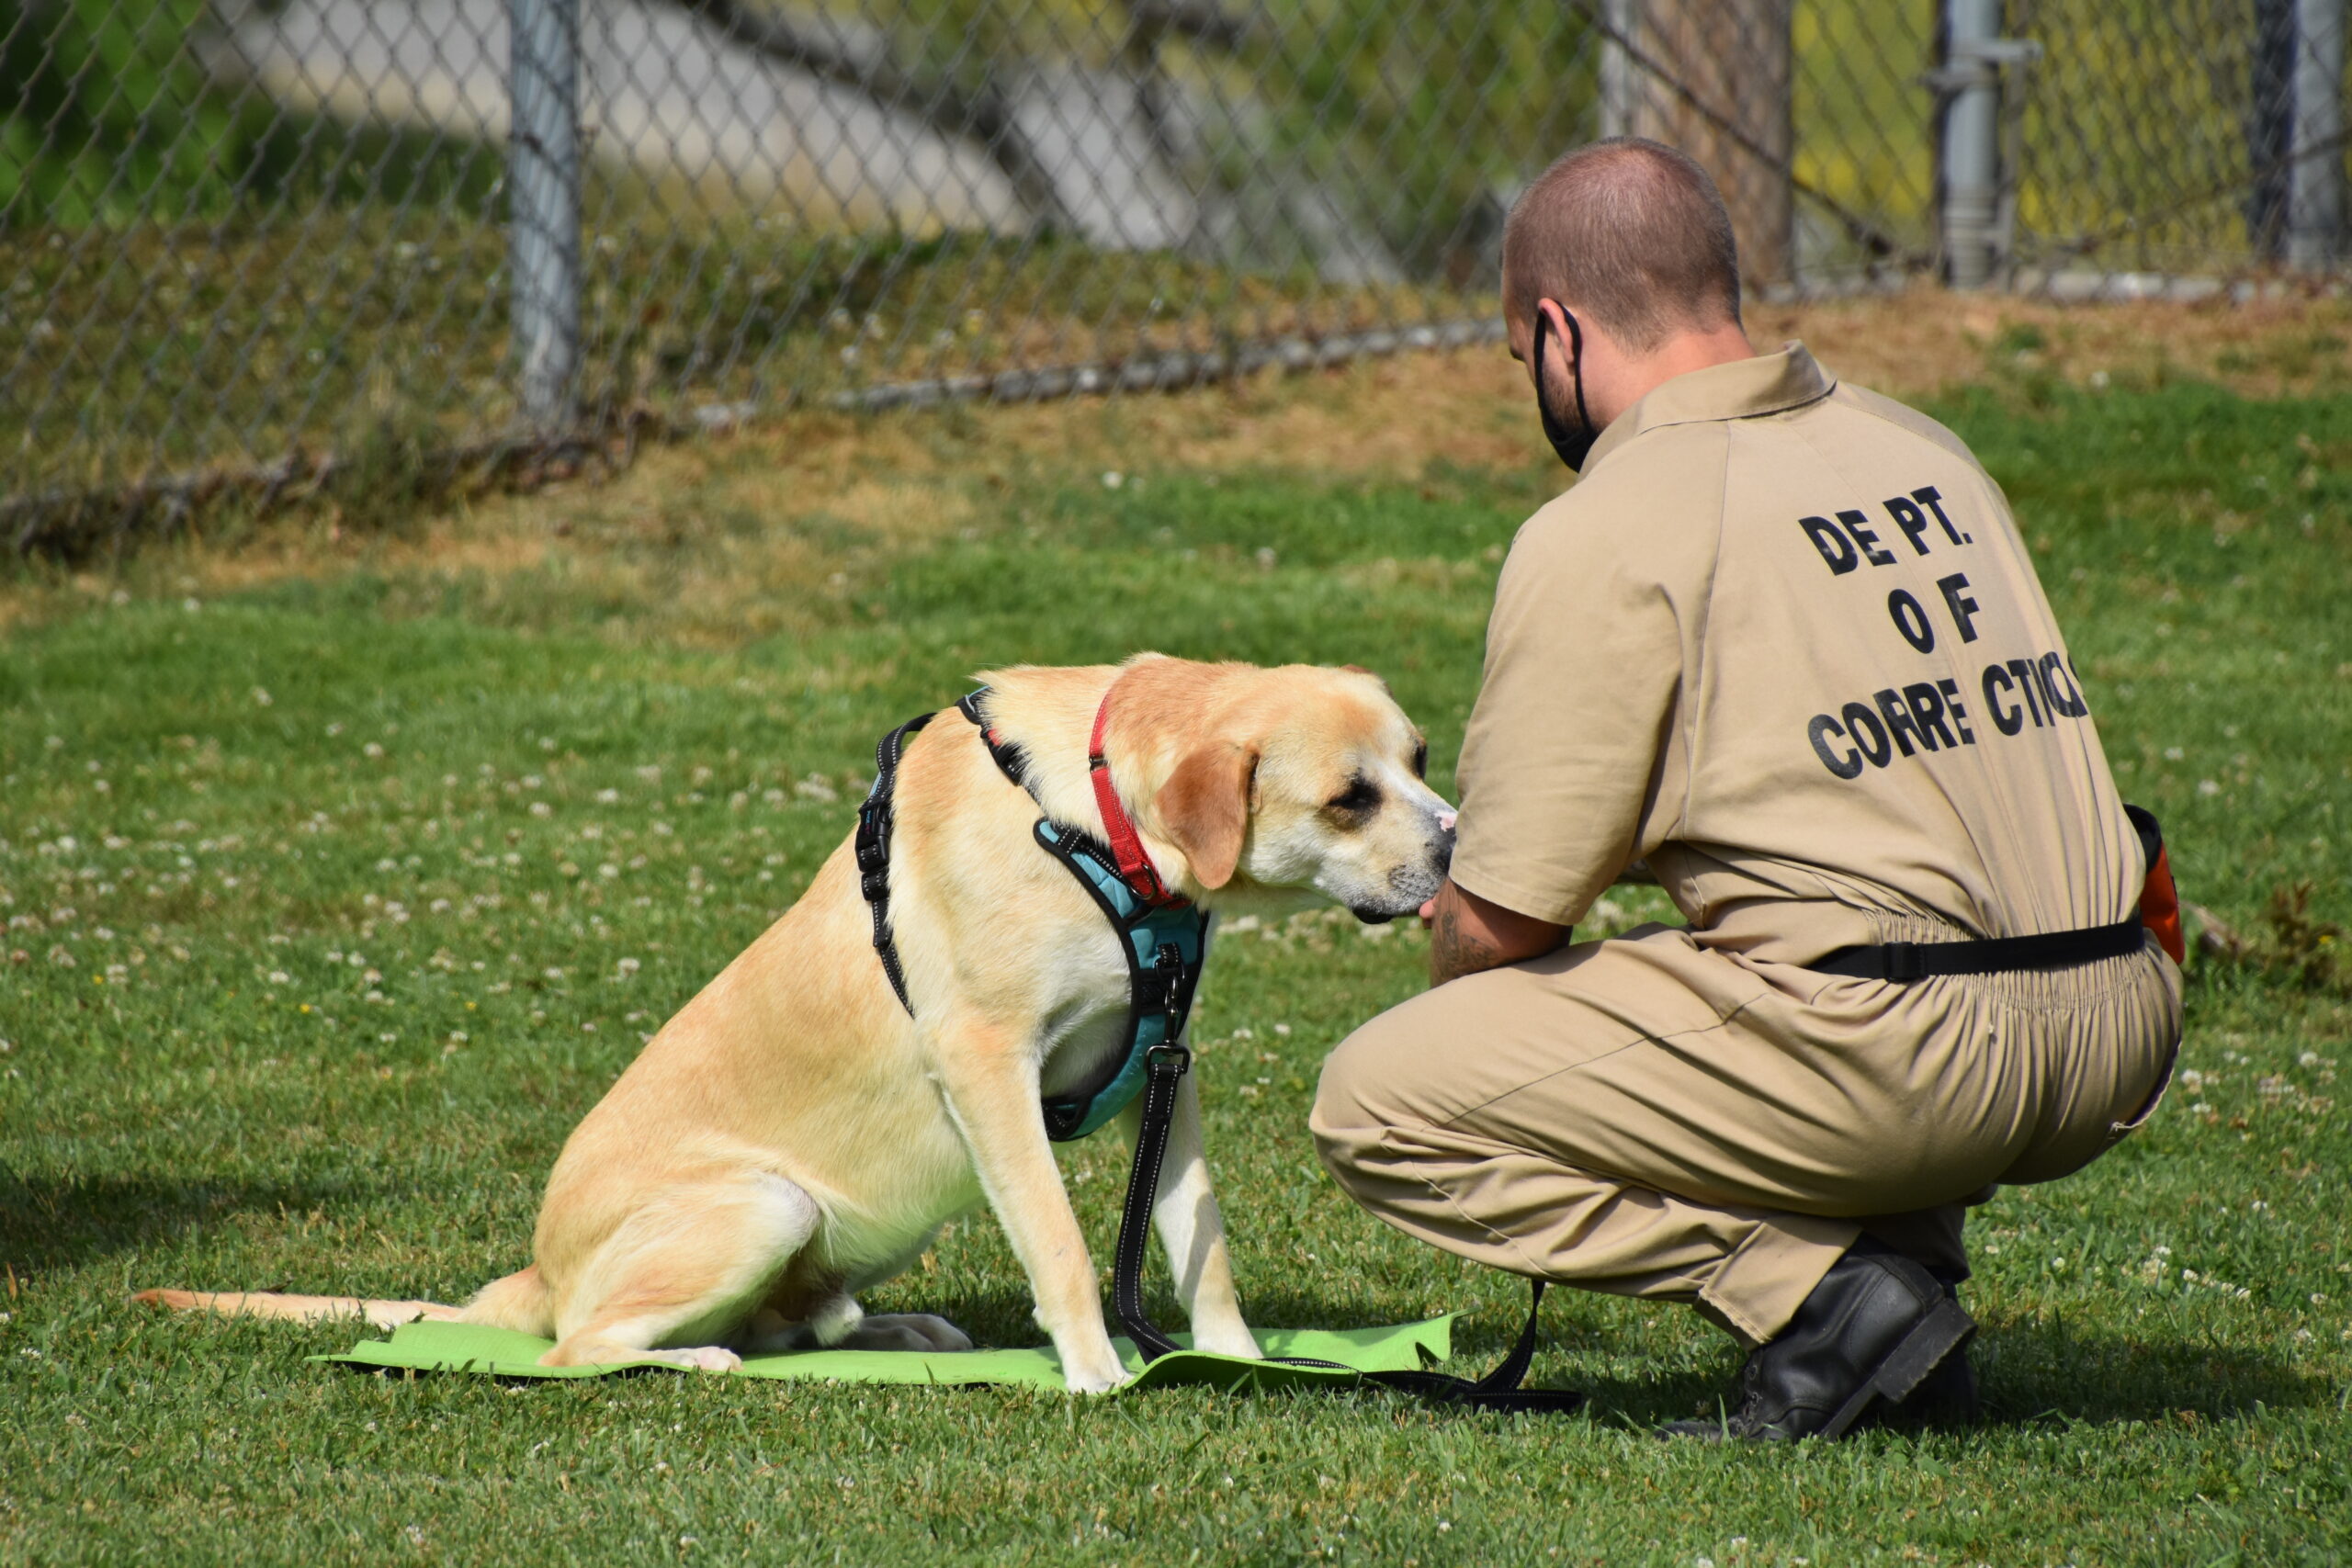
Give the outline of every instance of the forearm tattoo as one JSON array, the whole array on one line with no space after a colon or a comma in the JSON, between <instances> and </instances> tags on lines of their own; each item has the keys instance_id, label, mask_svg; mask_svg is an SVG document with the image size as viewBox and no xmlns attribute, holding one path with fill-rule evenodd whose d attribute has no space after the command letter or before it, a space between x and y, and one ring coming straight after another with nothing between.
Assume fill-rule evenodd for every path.
<instances>
[{"instance_id":1,"label":"forearm tattoo","mask_svg":"<svg viewBox=\"0 0 2352 1568\"><path fill-rule=\"evenodd\" d=\"M1497 967L1508 960L1501 949L1484 938L1464 928L1461 904L1453 897L1441 897L1434 914L1430 962L1431 986L1439 986L1460 976Z\"/></svg>"}]
</instances>

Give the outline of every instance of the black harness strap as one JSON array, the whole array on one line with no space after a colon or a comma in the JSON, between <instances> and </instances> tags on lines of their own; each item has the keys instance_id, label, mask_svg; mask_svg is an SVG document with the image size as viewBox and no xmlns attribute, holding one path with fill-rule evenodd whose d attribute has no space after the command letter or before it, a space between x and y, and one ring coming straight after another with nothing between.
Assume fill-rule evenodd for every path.
<instances>
[{"instance_id":1,"label":"black harness strap","mask_svg":"<svg viewBox=\"0 0 2352 1568\"><path fill-rule=\"evenodd\" d=\"M1190 1067L1190 1051L1171 1041L1154 1047L1147 1058L1148 1075L1130 1179L1114 1254L1114 1312L1147 1362L1182 1348L1156 1327L1143 1308L1142 1276L1148 1229L1181 1081ZM1360 1372L1365 1382L1410 1393L1437 1403L1497 1411L1566 1414L1581 1407L1586 1397L1576 1391L1521 1388L1534 1349L1544 1282L1534 1280L1528 1318L1510 1353L1486 1377L1474 1381L1427 1371ZM1281 1364L1345 1369L1339 1363L1303 1358L1274 1358Z\"/></svg>"},{"instance_id":2,"label":"black harness strap","mask_svg":"<svg viewBox=\"0 0 2352 1568\"><path fill-rule=\"evenodd\" d=\"M908 737L926 726L935 715L927 714L912 718L888 733L876 745L876 775L859 810L854 842L854 860L860 875L860 892L872 909L873 945L897 998L911 1017L912 1011L889 920L889 858L893 827L892 799L898 766Z\"/></svg>"},{"instance_id":3,"label":"black harness strap","mask_svg":"<svg viewBox=\"0 0 2352 1568\"><path fill-rule=\"evenodd\" d=\"M980 713L978 702L989 693L989 688L982 686L958 699L955 705L978 731L992 760L1010 781L1028 792L1025 775L1026 754L1017 743L1002 740Z\"/></svg>"},{"instance_id":4,"label":"black harness strap","mask_svg":"<svg viewBox=\"0 0 2352 1568\"><path fill-rule=\"evenodd\" d=\"M1936 976L1987 974L2065 967L2140 952L2145 942L2145 930L2138 914L2112 925L2029 936L1927 943L1905 942L1856 945L1838 949L1805 966L1825 974L1906 983Z\"/></svg>"}]
</instances>

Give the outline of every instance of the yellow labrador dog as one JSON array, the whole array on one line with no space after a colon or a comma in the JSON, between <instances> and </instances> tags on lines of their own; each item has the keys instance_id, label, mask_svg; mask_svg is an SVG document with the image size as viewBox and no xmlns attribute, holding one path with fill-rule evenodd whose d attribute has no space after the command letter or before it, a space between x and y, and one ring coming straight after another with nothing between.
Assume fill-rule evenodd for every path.
<instances>
[{"instance_id":1,"label":"yellow labrador dog","mask_svg":"<svg viewBox=\"0 0 2352 1568\"><path fill-rule=\"evenodd\" d=\"M1038 818L1104 835L1088 759L1099 712L1111 784L1166 886L1216 914L1281 913L1322 897L1374 921L1412 913L1437 890L1451 855L1453 813L1424 783L1422 738L1378 679L1355 670L1200 663L1146 654L1117 667L1011 669L989 674L980 711L1001 744L1022 759L1022 789L1005 777L976 728L952 713L909 739L899 772L888 873L909 1002L902 1008L878 962L850 842L836 849L799 901L666 1024L570 1137L548 1181L530 1267L486 1286L469 1305L232 1292L145 1292L150 1303L307 1319L357 1313L381 1326L423 1316L495 1325L557 1339L546 1365L595 1363L648 1356L711 1371L740 1366L739 1354L818 1345L947 1351L970 1348L965 1334L935 1315L864 1316L854 1294L905 1270L945 1223L986 1198L1012 1240L1073 1392L1102 1392L1122 1382L1090 1258L1042 1122L1041 1100L1092 1080L1127 1043L1128 976L1120 939L1080 886L1032 836ZM1242 1357L1260 1354L1239 1309L1203 1152L1197 1093L1184 1077L1153 1218L1201 1347Z\"/></svg>"}]
</instances>

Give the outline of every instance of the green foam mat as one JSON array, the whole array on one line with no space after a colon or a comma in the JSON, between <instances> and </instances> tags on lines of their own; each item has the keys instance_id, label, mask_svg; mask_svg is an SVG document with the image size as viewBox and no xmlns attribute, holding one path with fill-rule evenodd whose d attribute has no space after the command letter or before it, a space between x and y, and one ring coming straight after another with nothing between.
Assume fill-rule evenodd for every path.
<instances>
[{"instance_id":1,"label":"green foam mat","mask_svg":"<svg viewBox=\"0 0 2352 1568\"><path fill-rule=\"evenodd\" d=\"M1261 1347L1270 1357L1301 1357L1340 1363L1336 1369L1279 1365L1185 1348L1146 1365L1126 1338L1112 1341L1134 1375L1120 1393L1182 1384L1207 1384L1230 1390L1345 1384L1360 1372L1419 1370L1448 1358L1453 1314L1411 1324L1337 1331L1272 1328L1255 1330ZM1065 1386L1057 1355L1049 1347L944 1353L810 1349L746 1358L739 1376L762 1379L896 1384ZM371 1369L461 1373L527 1380L595 1377L640 1368L682 1371L669 1363L643 1359L591 1366L545 1367L537 1364L552 1341L504 1329L447 1322L417 1322L396 1328L389 1339L362 1341L347 1352L311 1359ZM1170 1336L1188 1346L1190 1335Z\"/></svg>"}]
</instances>

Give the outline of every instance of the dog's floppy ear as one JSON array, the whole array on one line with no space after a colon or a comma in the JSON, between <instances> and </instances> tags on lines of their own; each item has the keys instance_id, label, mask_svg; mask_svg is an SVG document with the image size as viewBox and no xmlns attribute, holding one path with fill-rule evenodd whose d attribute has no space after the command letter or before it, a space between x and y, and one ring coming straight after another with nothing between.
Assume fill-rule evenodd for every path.
<instances>
[{"instance_id":1,"label":"dog's floppy ear","mask_svg":"<svg viewBox=\"0 0 2352 1568\"><path fill-rule=\"evenodd\" d=\"M1162 831L1185 855L1194 877L1206 888L1222 888L1233 876L1245 838L1258 754L1254 750L1215 741L1184 756L1154 801Z\"/></svg>"}]
</instances>

